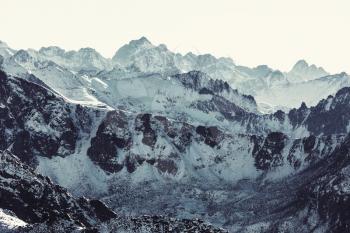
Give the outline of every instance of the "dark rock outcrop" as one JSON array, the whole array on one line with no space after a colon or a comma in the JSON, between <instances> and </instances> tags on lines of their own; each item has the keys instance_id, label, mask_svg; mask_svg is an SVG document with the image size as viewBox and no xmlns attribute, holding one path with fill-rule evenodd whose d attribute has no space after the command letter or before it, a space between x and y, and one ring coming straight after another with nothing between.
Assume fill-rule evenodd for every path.
<instances>
[{"instance_id":1,"label":"dark rock outcrop","mask_svg":"<svg viewBox=\"0 0 350 233\"><path fill-rule=\"evenodd\" d=\"M81 227L89 227L116 217L116 214L113 212L101 202L97 200L89 200L85 198L74 199L63 187L53 184L49 178L36 173L33 169L23 163L16 157L7 151L0 151L0 208L11 210L21 219L29 224L42 223L51 224L58 221L64 220Z\"/></svg>"},{"instance_id":2,"label":"dark rock outcrop","mask_svg":"<svg viewBox=\"0 0 350 233\"><path fill-rule=\"evenodd\" d=\"M135 122L135 129L136 131L140 131L143 133L143 137L142 142L143 143L148 146L152 148L153 148L156 142L157 138L157 136L155 130L152 129L151 122L152 115L147 113L145 114L141 114L136 117Z\"/></svg>"},{"instance_id":3,"label":"dark rock outcrop","mask_svg":"<svg viewBox=\"0 0 350 233\"><path fill-rule=\"evenodd\" d=\"M223 137L223 133L216 127L212 127L198 126L196 129L197 134L201 135L204 139L204 143L212 147L218 146Z\"/></svg>"},{"instance_id":4,"label":"dark rock outcrop","mask_svg":"<svg viewBox=\"0 0 350 233\"><path fill-rule=\"evenodd\" d=\"M274 132L269 134L266 138L262 147L257 151L256 150L255 159L255 166L259 169L263 170L267 170L272 168L274 167L281 166L283 162L282 151L284 148L287 137L287 136L280 132Z\"/></svg>"},{"instance_id":5,"label":"dark rock outcrop","mask_svg":"<svg viewBox=\"0 0 350 233\"><path fill-rule=\"evenodd\" d=\"M131 138L128 126L128 122L124 113L120 111L111 111L107 115L100 125L97 132L95 137L91 141L91 146L88 150L87 153L91 160L100 166L100 167L109 172L116 172L120 171L123 167L123 165L116 162L117 155L118 153L118 149L123 149L131 146Z\"/></svg>"},{"instance_id":6,"label":"dark rock outcrop","mask_svg":"<svg viewBox=\"0 0 350 233\"><path fill-rule=\"evenodd\" d=\"M1 133L0 146L1 149L7 149L13 143L12 151L25 161L30 163L34 161L36 155L48 157L57 156L66 156L74 152L79 130L72 117L72 107L62 99L49 90L37 84L18 78L9 77L0 70L0 101L1 105L0 112L1 117L0 122Z\"/></svg>"}]
</instances>

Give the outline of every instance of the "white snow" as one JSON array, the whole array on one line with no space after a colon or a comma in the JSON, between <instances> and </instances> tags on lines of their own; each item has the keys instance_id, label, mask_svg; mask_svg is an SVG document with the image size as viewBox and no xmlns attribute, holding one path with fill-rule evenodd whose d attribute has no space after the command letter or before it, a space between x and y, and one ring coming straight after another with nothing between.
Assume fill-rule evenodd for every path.
<instances>
[{"instance_id":1,"label":"white snow","mask_svg":"<svg viewBox=\"0 0 350 233\"><path fill-rule=\"evenodd\" d=\"M27 223L16 217L14 214L7 210L1 209L0 210L0 232L5 233L15 232L15 230L19 227L21 227L27 225Z\"/></svg>"},{"instance_id":2,"label":"white snow","mask_svg":"<svg viewBox=\"0 0 350 233\"><path fill-rule=\"evenodd\" d=\"M48 176L55 182L70 190L75 195L79 196L87 194L101 195L107 193L108 189L107 180L108 182L108 175L91 161L87 155L87 150L90 145L91 138L96 135L97 128L103 117L103 115L99 118L95 119L94 123L93 130L89 136L85 135L78 143L75 153L64 158L57 156L50 159L48 158L38 156L39 163L36 169L36 171L46 176Z\"/></svg>"}]
</instances>

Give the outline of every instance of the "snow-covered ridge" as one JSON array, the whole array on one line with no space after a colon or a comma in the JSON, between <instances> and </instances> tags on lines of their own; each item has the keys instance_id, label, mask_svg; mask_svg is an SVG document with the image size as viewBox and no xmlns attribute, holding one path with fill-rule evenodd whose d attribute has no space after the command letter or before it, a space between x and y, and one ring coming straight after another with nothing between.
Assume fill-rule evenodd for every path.
<instances>
[{"instance_id":1,"label":"snow-covered ridge","mask_svg":"<svg viewBox=\"0 0 350 233\"><path fill-rule=\"evenodd\" d=\"M84 79L83 75L90 78L111 79L121 79L142 76L156 73L165 76L197 70L206 73L213 79L218 79L226 81L233 88L244 94L251 95L256 99L260 111L266 113L275 111L279 109L285 110L300 106L303 101L310 106L315 104L321 99L334 94L340 88L348 85L347 83L339 80L337 76L332 76L321 67L310 65L304 60L298 61L289 72L284 72L262 65L253 68L236 65L231 58L217 58L209 54L197 55L190 52L184 55L170 51L164 44L153 45L147 38L143 37L137 40L133 40L119 49L112 58L105 58L92 48L83 48L77 51L66 51L56 46L44 47L37 51L31 49L27 50L27 55L20 51L21 56L16 55L17 51L10 49L4 42L0 48L0 55L5 58L3 66L9 73L18 75L26 72L33 73L45 82L52 88L58 91L73 101L93 105L103 105L91 95L94 90L84 87L85 84L79 84L79 88L75 90L75 94L68 92L73 92L68 86L62 89L56 86L59 84L49 80L44 76L57 77L56 80L61 80L63 75L71 79ZM39 69L47 69L54 65L68 74L56 74L51 71ZM334 78L331 84L325 80L319 78L326 76ZM18 61L7 61L12 56L16 56ZM31 66L22 64L24 61L36 64ZM53 61L56 65L50 64L46 61ZM305 92L311 86L318 86ZM312 85L314 80L318 80L316 85ZM295 91L301 89L301 93ZM28 55L34 58L29 58Z\"/></svg>"},{"instance_id":2,"label":"snow-covered ridge","mask_svg":"<svg viewBox=\"0 0 350 233\"><path fill-rule=\"evenodd\" d=\"M39 50L39 53L47 59L51 60L58 64L67 68L75 71L86 70L88 71L93 70L106 70L111 69L111 65L110 60L105 58L101 55L95 50L91 48L82 48L77 51L67 51L55 46L50 47L44 47Z\"/></svg>"}]
</instances>

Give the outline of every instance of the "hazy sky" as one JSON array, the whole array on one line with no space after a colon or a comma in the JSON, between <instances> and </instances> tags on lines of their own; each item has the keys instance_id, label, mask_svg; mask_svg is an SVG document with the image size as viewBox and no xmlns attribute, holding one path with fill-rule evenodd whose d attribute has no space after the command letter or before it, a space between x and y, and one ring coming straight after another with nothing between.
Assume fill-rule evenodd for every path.
<instances>
[{"instance_id":1,"label":"hazy sky","mask_svg":"<svg viewBox=\"0 0 350 233\"><path fill-rule=\"evenodd\" d=\"M267 64L277 69L288 70L299 59L304 58L310 63L320 65L332 72L350 71L350 0L171 0L30 0L0 0L0 40L7 42L12 48L33 48L37 49L42 46L57 45L67 49L77 49L81 47L93 47L105 56L111 57L119 47L131 40L145 35L154 44L164 43L172 50L183 53L190 51L197 53L211 53L217 56L229 56L238 64L253 66L260 64Z\"/></svg>"}]
</instances>

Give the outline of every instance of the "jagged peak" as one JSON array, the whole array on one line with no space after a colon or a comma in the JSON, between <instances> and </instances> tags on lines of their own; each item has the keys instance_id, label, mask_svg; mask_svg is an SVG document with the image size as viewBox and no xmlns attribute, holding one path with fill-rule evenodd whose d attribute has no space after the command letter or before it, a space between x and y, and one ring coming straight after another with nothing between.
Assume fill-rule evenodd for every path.
<instances>
[{"instance_id":1,"label":"jagged peak","mask_svg":"<svg viewBox=\"0 0 350 233\"><path fill-rule=\"evenodd\" d=\"M29 51L21 49L17 51L13 56L14 58L18 58L27 59L31 57L32 57L30 53L29 52Z\"/></svg>"},{"instance_id":2,"label":"jagged peak","mask_svg":"<svg viewBox=\"0 0 350 233\"><path fill-rule=\"evenodd\" d=\"M86 47L84 48L80 48L78 51L78 52L83 53L98 53L96 50L90 47Z\"/></svg>"},{"instance_id":3,"label":"jagged peak","mask_svg":"<svg viewBox=\"0 0 350 233\"><path fill-rule=\"evenodd\" d=\"M47 55L63 55L65 52L65 50L57 46L47 46L49 47L44 47L40 48L39 53Z\"/></svg>"},{"instance_id":4,"label":"jagged peak","mask_svg":"<svg viewBox=\"0 0 350 233\"><path fill-rule=\"evenodd\" d=\"M142 36L141 38L135 40L131 40L129 43L129 45L142 46L148 45L152 45L152 44L146 37Z\"/></svg>"},{"instance_id":5,"label":"jagged peak","mask_svg":"<svg viewBox=\"0 0 350 233\"><path fill-rule=\"evenodd\" d=\"M350 87L344 87L340 89L340 91L339 89L335 95L335 98L337 98L341 96L350 94Z\"/></svg>"},{"instance_id":6,"label":"jagged peak","mask_svg":"<svg viewBox=\"0 0 350 233\"><path fill-rule=\"evenodd\" d=\"M93 56L101 58L103 58L103 56L98 52L94 49L89 47L84 47L86 48L81 48L75 53L78 54L79 54L83 56Z\"/></svg>"},{"instance_id":7,"label":"jagged peak","mask_svg":"<svg viewBox=\"0 0 350 233\"><path fill-rule=\"evenodd\" d=\"M275 70L271 72L271 76L277 77L275 76L284 77L283 73L282 72L278 70Z\"/></svg>"},{"instance_id":8,"label":"jagged peak","mask_svg":"<svg viewBox=\"0 0 350 233\"><path fill-rule=\"evenodd\" d=\"M306 71L308 70L312 72L317 72L325 75L329 74L321 67L314 65L316 64L312 64L310 65L306 60L302 59L298 61L297 61L295 65L292 68L290 72L301 72Z\"/></svg>"},{"instance_id":9,"label":"jagged peak","mask_svg":"<svg viewBox=\"0 0 350 233\"><path fill-rule=\"evenodd\" d=\"M309 64L305 61L307 60L302 59L300 60L298 60L293 67L292 70L296 69L305 68L309 67Z\"/></svg>"},{"instance_id":10,"label":"jagged peak","mask_svg":"<svg viewBox=\"0 0 350 233\"><path fill-rule=\"evenodd\" d=\"M301 104L300 108L298 109L304 110L308 108L305 102L303 101Z\"/></svg>"},{"instance_id":11,"label":"jagged peak","mask_svg":"<svg viewBox=\"0 0 350 233\"><path fill-rule=\"evenodd\" d=\"M273 70L267 65L259 65L254 68L254 69L263 70Z\"/></svg>"},{"instance_id":12,"label":"jagged peak","mask_svg":"<svg viewBox=\"0 0 350 233\"><path fill-rule=\"evenodd\" d=\"M117 61L123 63L123 61L127 59L133 54L137 51L144 49L153 48L155 48L155 46L144 36L139 39L135 40L131 40L128 44L123 45L122 47L118 49L112 59L112 60L116 62Z\"/></svg>"}]
</instances>

